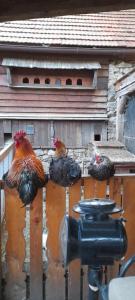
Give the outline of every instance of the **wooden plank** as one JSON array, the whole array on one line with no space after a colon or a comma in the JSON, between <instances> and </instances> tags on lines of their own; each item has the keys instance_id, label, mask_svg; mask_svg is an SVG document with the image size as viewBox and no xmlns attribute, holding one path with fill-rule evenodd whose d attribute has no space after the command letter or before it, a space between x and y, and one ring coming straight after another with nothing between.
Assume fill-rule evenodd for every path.
<instances>
[{"instance_id":1,"label":"wooden plank","mask_svg":"<svg viewBox=\"0 0 135 300\"><path fill-rule=\"evenodd\" d=\"M108 78L109 74L109 73L108 69L102 69L102 68L98 70L98 77L102 77L100 78L104 77Z\"/></svg>"},{"instance_id":2,"label":"wooden plank","mask_svg":"<svg viewBox=\"0 0 135 300\"><path fill-rule=\"evenodd\" d=\"M11 133L12 131L11 124L11 120L4 120L3 123L3 127L4 133Z\"/></svg>"},{"instance_id":3,"label":"wooden plank","mask_svg":"<svg viewBox=\"0 0 135 300\"><path fill-rule=\"evenodd\" d=\"M128 249L126 255L126 259L127 259L133 255L135 255L135 230L134 232L135 226L135 196L134 198L135 192L135 177L125 178L127 177L123 178L123 205L125 213L124 212L124 217L125 217L127 221L126 224L126 230L128 238ZM132 266L134 267L131 267L128 273L128 275L134 275L135 273L135 265Z\"/></svg>"},{"instance_id":4,"label":"wooden plank","mask_svg":"<svg viewBox=\"0 0 135 300\"><path fill-rule=\"evenodd\" d=\"M73 145L80 146L81 142L81 122L77 121L54 121L54 126L55 136L60 138L64 142L66 146L71 147L75 146ZM79 143L78 144L78 139L79 139ZM78 137L79 135L79 138Z\"/></svg>"},{"instance_id":5,"label":"wooden plank","mask_svg":"<svg viewBox=\"0 0 135 300\"><path fill-rule=\"evenodd\" d=\"M92 178L93 177L88 178L90 177L86 178L84 178L84 197L85 199L90 198L96 197L101 198L105 198L106 196L107 187L107 183L106 180L102 181L98 181Z\"/></svg>"},{"instance_id":6,"label":"wooden plank","mask_svg":"<svg viewBox=\"0 0 135 300\"><path fill-rule=\"evenodd\" d=\"M0 74L6 74L6 68L1 66L0 67ZM1 65L1 61L0 63Z\"/></svg>"},{"instance_id":7,"label":"wooden plank","mask_svg":"<svg viewBox=\"0 0 135 300\"><path fill-rule=\"evenodd\" d=\"M22 203L19 198L17 191L13 189L13 190L6 188L5 187L6 207L6 227L8 235L8 238L6 246L6 256L7 270L6 279L7 285L6 283L5 298L8 299L13 300L24 299L25 297L26 292L25 287L25 275L22 271L23 264L25 256L25 240L23 235L23 231L25 226L25 208L22 208Z\"/></svg>"},{"instance_id":8,"label":"wooden plank","mask_svg":"<svg viewBox=\"0 0 135 300\"><path fill-rule=\"evenodd\" d=\"M122 178L120 177L112 177L111 179L110 177L109 184L109 195L110 199L111 199L115 201L117 205L122 206L122 194L121 196L122 189L121 191L122 185Z\"/></svg>"},{"instance_id":9,"label":"wooden plank","mask_svg":"<svg viewBox=\"0 0 135 300\"><path fill-rule=\"evenodd\" d=\"M14 135L16 131L20 130L19 129L19 121L17 120L13 120L12 123L12 135Z\"/></svg>"},{"instance_id":10,"label":"wooden plank","mask_svg":"<svg viewBox=\"0 0 135 300\"><path fill-rule=\"evenodd\" d=\"M0 86L8 86L7 75L5 74L1 74L0 77Z\"/></svg>"},{"instance_id":11,"label":"wooden plank","mask_svg":"<svg viewBox=\"0 0 135 300\"><path fill-rule=\"evenodd\" d=\"M3 148L4 146L4 132L3 125L3 121L0 120L0 148Z\"/></svg>"},{"instance_id":12,"label":"wooden plank","mask_svg":"<svg viewBox=\"0 0 135 300\"><path fill-rule=\"evenodd\" d=\"M43 273L42 252L42 209L43 191L44 190L40 189L37 194L31 206L30 215L30 300L42 300L43 298L43 285L42 281L43 277Z\"/></svg>"},{"instance_id":13,"label":"wooden plank","mask_svg":"<svg viewBox=\"0 0 135 300\"><path fill-rule=\"evenodd\" d=\"M108 78L106 77L98 77L97 82L97 88L102 90L103 89L107 89L108 87Z\"/></svg>"},{"instance_id":14,"label":"wooden plank","mask_svg":"<svg viewBox=\"0 0 135 300\"><path fill-rule=\"evenodd\" d=\"M107 183L105 180L101 182L96 180L91 177L86 177L88 178L84 178L84 199L88 199L96 197L100 198L104 198L106 197ZM87 271L88 267L86 265L83 269L84 274L83 279L83 300L87 300L88 298L88 286Z\"/></svg>"},{"instance_id":15,"label":"wooden plank","mask_svg":"<svg viewBox=\"0 0 135 300\"><path fill-rule=\"evenodd\" d=\"M115 201L118 206L122 206L122 178L120 177L111 177L109 181L109 198ZM117 276L121 262L120 261L116 261L114 265L109 267L108 266L107 275L108 280L109 280ZM120 214L115 214L111 217L115 218L119 218L120 216Z\"/></svg>"},{"instance_id":16,"label":"wooden plank","mask_svg":"<svg viewBox=\"0 0 135 300\"><path fill-rule=\"evenodd\" d=\"M1 230L2 230L1 225L2 224L1 219L1 186L0 188L0 299L2 299L2 248L1 233L2 233Z\"/></svg>"},{"instance_id":17,"label":"wooden plank","mask_svg":"<svg viewBox=\"0 0 135 300\"><path fill-rule=\"evenodd\" d=\"M59 89L59 90L56 89L52 90L51 88L42 90L36 88L36 94L39 95L58 95L65 95L65 91L68 95L73 96L78 95L83 96L81 95L94 96L107 96L107 90L97 90L99 89L93 90L73 90L67 89L63 90ZM18 94L24 94L28 95L31 94L35 94L35 89L25 89L21 88L17 89L18 88L12 88L4 86L1 86L0 89L0 95L1 93Z\"/></svg>"},{"instance_id":18,"label":"wooden plank","mask_svg":"<svg viewBox=\"0 0 135 300\"><path fill-rule=\"evenodd\" d=\"M57 102L57 101L61 102L66 101L70 102L74 101L77 102L82 102L82 96L83 98L83 102L93 102L102 103L107 102L107 98L106 96L90 95L69 95L68 92L64 92L66 93L62 95L58 95L57 93L48 95L45 93L44 93L40 95L35 92L35 94L29 93L25 95L22 93L15 94L8 92L10 93L0 93L0 100L7 101L12 100L25 101L31 101L36 102L34 101L48 102L52 101Z\"/></svg>"},{"instance_id":19,"label":"wooden plank","mask_svg":"<svg viewBox=\"0 0 135 300\"><path fill-rule=\"evenodd\" d=\"M50 122L48 121L43 120L39 121L35 121L34 124L35 129L34 138L34 145L35 147L39 145L44 148L45 147L49 147L49 146L51 147L52 146L49 139L50 135Z\"/></svg>"},{"instance_id":20,"label":"wooden plank","mask_svg":"<svg viewBox=\"0 0 135 300\"><path fill-rule=\"evenodd\" d=\"M80 108L76 107L77 108L70 108L68 105L67 108L56 108L52 107L48 108L42 107L33 108L32 106L30 107L15 107L17 106L11 107L12 106L6 107L6 106L4 107L0 107L0 111L3 112L12 113L10 112L16 113L14 112L20 113L25 112L23 113L28 113L28 112L32 113L36 112L43 113L43 112L48 113L70 113L83 114L81 113L87 114L91 114L89 113L96 114L104 114L106 113L106 109L103 108L93 109L92 108L90 109L86 107L85 109Z\"/></svg>"},{"instance_id":21,"label":"wooden plank","mask_svg":"<svg viewBox=\"0 0 135 300\"><path fill-rule=\"evenodd\" d=\"M68 291L69 289L68 295L69 299L80 299L81 283L80 284L81 272L81 268L80 261L79 259L75 259L77 260L71 262L68 268L69 274L69 280ZM72 209L74 205L80 201L81 197L81 180L79 180L76 184L69 188L69 215L73 217L78 218L79 215L74 212L73 211Z\"/></svg>"},{"instance_id":22,"label":"wooden plank","mask_svg":"<svg viewBox=\"0 0 135 300\"><path fill-rule=\"evenodd\" d=\"M64 272L64 268L62 268L62 262L60 256L60 250L59 233L61 221L65 213L66 204L65 201L65 190L64 188L57 185L50 181L49 181L47 185L46 204L46 217L48 234L47 245L48 263L48 267L46 285L46 299L49 300L55 299L56 300L61 300L65 299L65 291L64 284L65 286Z\"/></svg>"},{"instance_id":23,"label":"wooden plank","mask_svg":"<svg viewBox=\"0 0 135 300\"><path fill-rule=\"evenodd\" d=\"M46 101L40 101L36 100L35 102L31 100L32 101L21 101L19 100L16 106L16 101L14 100L10 100L10 107L14 107L15 106L19 107L23 106L28 107L40 107L47 108L51 107L58 108L67 108L69 107L69 103L64 98L62 102L59 102L57 99L57 102L52 100L50 102ZM77 106L77 108L90 108L92 109L97 108L101 109L106 108L106 103L96 103L90 102L90 99L87 103L83 101L84 102L81 102L77 101L77 103L73 101L75 100L73 98L71 103L70 101L70 108L76 108L76 104ZM5 107L9 106L9 101L8 98L5 102L5 100L1 101L0 99L0 107Z\"/></svg>"}]
</instances>

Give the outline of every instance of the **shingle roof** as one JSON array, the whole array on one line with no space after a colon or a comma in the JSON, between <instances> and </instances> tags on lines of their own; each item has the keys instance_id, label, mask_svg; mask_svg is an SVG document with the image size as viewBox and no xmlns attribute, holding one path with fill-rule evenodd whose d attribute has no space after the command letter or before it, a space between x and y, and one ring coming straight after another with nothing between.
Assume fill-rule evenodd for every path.
<instances>
[{"instance_id":1,"label":"shingle roof","mask_svg":"<svg viewBox=\"0 0 135 300\"><path fill-rule=\"evenodd\" d=\"M0 23L0 43L27 44L39 45L46 46L74 46L97 47L135 47L135 9L131 10L128 10L116 12L107 12L96 14L76 15L66 16L62 16L50 18L35 19L22 21L16 21L10 22Z\"/></svg>"}]
</instances>

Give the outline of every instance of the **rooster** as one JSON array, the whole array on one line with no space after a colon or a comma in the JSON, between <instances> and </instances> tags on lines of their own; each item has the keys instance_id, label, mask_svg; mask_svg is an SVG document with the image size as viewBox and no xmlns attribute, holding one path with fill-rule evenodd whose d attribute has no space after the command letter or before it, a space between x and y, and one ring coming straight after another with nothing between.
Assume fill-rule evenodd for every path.
<instances>
[{"instance_id":1,"label":"rooster","mask_svg":"<svg viewBox=\"0 0 135 300\"><path fill-rule=\"evenodd\" d=\"M114 165L107 156L103 155L100 154L96 148L95 148L93 157L92 158L88 167L88 174L92 176L94 178L100 181L109 179L111 177L114 175L115 171Z\"/></svg>"},{"instance_id":2,"label":"rooster","mask_svg":"<svg viewBox=\"0 0 135 300\"><path fill-rule=\"evenodd\" d=\"M8 172L3 176L3 178L6 184L9 188L16 188L19 194L19 196L25 206L33 202L39 188L42 188L47 182L47 175L45 175L43 167L41 162L36 156L29 141L26 137L26 133L23 130L16 132L14 136L15 150L15 154L10 168Z\"/></svg>"},{"instance_id":3,"label":"rooster","mask_svg":"<svg viewBox=\"0 0 135 300\"><path fill-rule=\"evenodd\" d=\"M67 154L67 150L63 142L58 139L54 139L54 146L56 149L55 154L55 158L52 159L49 169L50 179L56 183L64 187L73 185L74 183L78 181L81 176L81 169L79 165L70 157Z\"/></svg>"}]
</instances>

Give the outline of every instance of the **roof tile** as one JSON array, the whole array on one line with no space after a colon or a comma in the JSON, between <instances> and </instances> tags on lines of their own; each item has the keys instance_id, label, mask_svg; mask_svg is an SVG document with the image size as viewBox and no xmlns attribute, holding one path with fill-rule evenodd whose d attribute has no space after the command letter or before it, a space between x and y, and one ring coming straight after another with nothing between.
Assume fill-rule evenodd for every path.
<instances>
[{"instance_id":1,"label":"roof tile","mask_svg":"<svg viewBox=\"0 0 135 300\"><path fill-rule=\"evenodd\" d=\"M96 14L75 15L67 16L62 16L51 18L34 19L22 21L16 21L10 22L0 23L0 43L15 43L19 44L48 45L53 46L57 45L62 46L78 46L101 47L135 47L135 9L131 10L128 10L116 12L107 12Z\"/></svg>"}]
</instances>

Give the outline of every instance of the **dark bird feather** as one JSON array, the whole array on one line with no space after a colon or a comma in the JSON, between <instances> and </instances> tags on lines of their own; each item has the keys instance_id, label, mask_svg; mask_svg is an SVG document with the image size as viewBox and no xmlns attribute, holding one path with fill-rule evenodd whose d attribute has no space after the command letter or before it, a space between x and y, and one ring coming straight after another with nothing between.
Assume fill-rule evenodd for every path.
<instances>
[{"instance_id":1,"label":"dark bird feather","mask_svg":"<svg viewBox=\"0 0 135 300\"><path fill-rule=\"evenodd\" d=\"M90 162L90 165L88 167L88 174L92 176L94 178L100 181L109 179L111 177L114 175L115 171L114 165L107 156L102 155L100 156L100 160L97 164L96 159L94 156Z\"/></svg>"},{"instance_id":2,"label":"dark bird feather","mask_svg":"<svg viewBox=\"0 0 135 300\"><path fill-rule=\"evenodd\" d=\"M53 158L50 164L49 171L50 175L50 179L56 183L64 187L73 185L76 182L80 179L81 175L81 169L80 167L71 157L67 156L62 156L64 157L54 158Z\"/></svg>"},{"instance_id":3,"label":"dark bird feather","mask_svg":"<svg viewBox=\"0 0 135 300\"><path fill-rule=\"evenodd\" d=\"M3 180L4 180L6 185L10 188L15 188L18 192L20 198L25 206L26 205L32 203L38 191L38 189L42 188L47 182L49 177L45 174L43 166L41 162L36 156L35 152L33 151L32 146L30 142L26 137L26 133L23 131L19 131L15 133L14 138L15 148L15 152L12 163L10 167L8 172L3 176Z\"/></svg>"}]
</instances>

